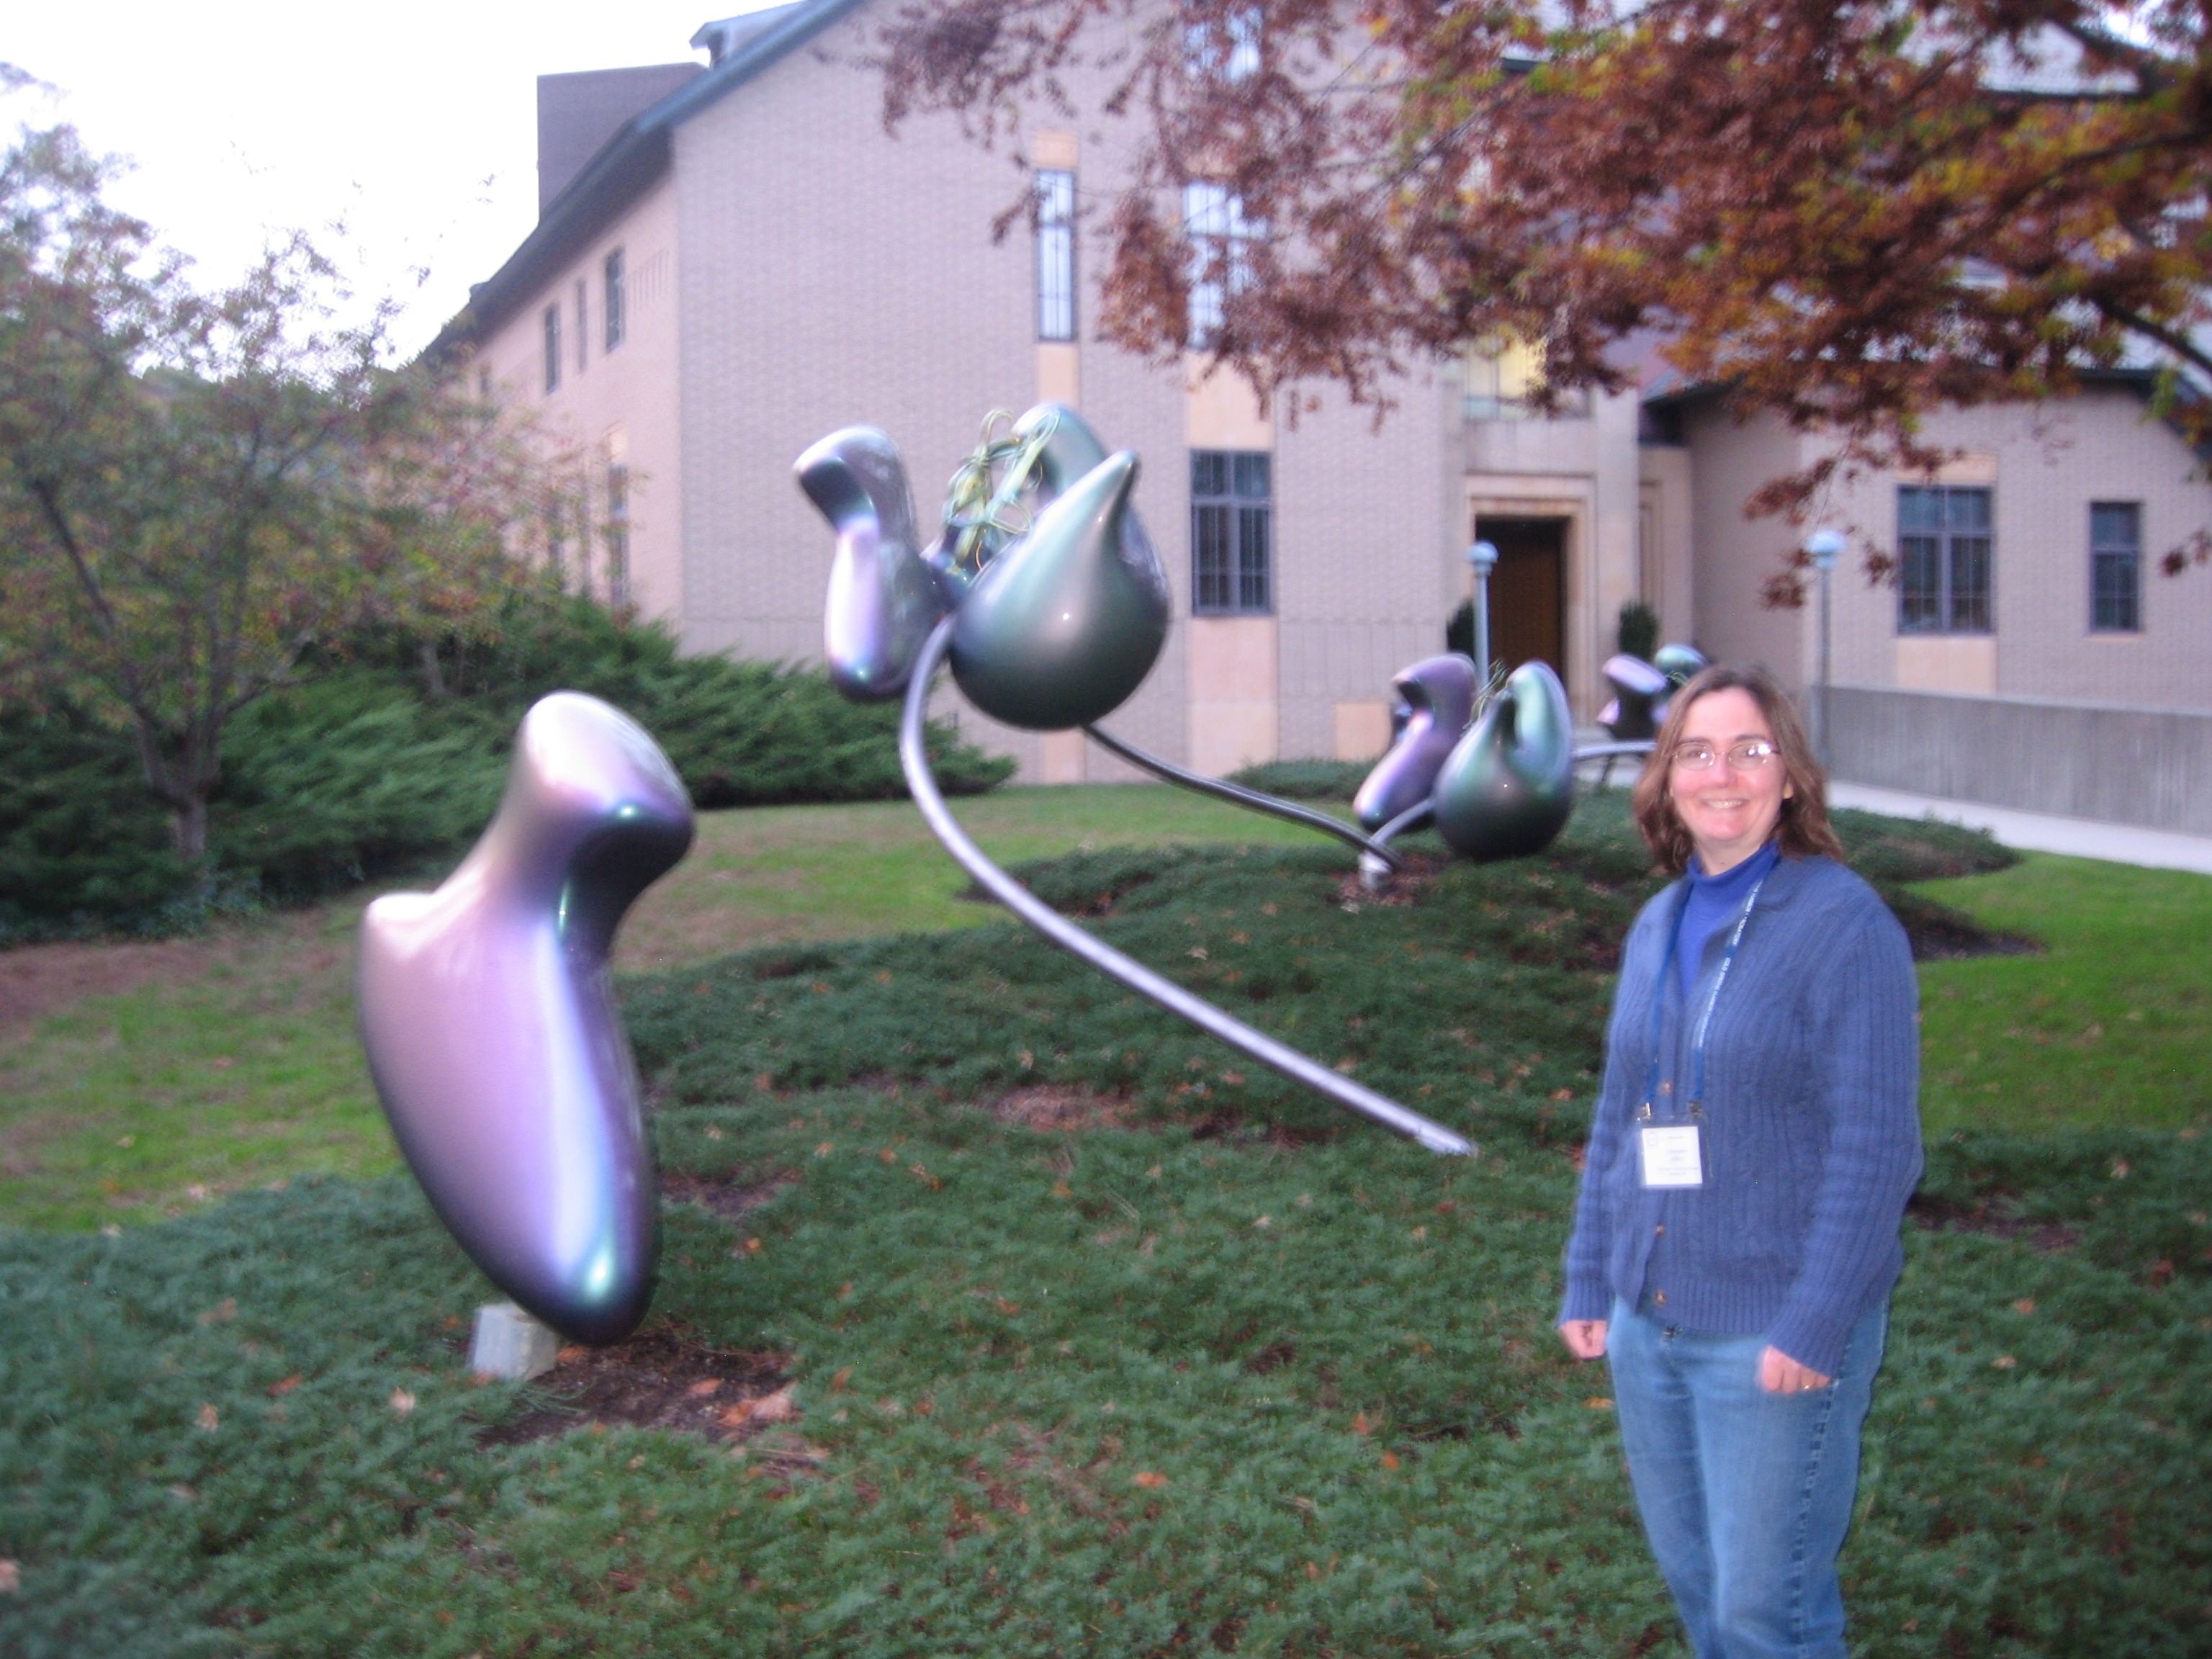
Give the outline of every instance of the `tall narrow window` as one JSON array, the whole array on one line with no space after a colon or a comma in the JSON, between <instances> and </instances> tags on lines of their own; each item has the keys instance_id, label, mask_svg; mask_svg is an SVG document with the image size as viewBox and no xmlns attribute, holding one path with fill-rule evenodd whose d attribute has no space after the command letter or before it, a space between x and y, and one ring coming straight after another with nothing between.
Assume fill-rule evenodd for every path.
<instances>
[{"instance_id":1,"label":"tall narrow window","mask_svg":"<svg viewBox=\"0 0 2212 1659\"><path fill-rule=\"evenodd\" d=\"M617 248L605 257L603 269L605 341L605 350L611 352L623 343L626 327L624 256L623 248Z\"/></svg>"},{"instance_id":2,"label":"tall narrow window","mask_svg":"<svg viewBox=\"0 0 2212 1659\"><path fill-rule=\"evenodd\" d=\"M1905 633L1989 633L1992 627L1993 492L1986 487L1906 487L1899 489L1899 631Z\"/></svg>"},{"instance_id":3,"label":"tall narrow window","mask_svg":"<svg viewBox=\"0 0 2212 1659\"><path fill-rule=\"evenodd\" d=\"M585 279L580 277L575 282L574 289L575 311L575 366L580 374L586 368L588 331L587 284Z\"/></svg>"},{"instance_id":4,"label":"tall narrow window","mask_svg":"<svg viewBox=\"0 0 2212 1659\"><path fill-rule=\"evenodd\" d=\"M2091 629L2100 632L2140 632L2141 505L2134 502L2093 502L2090 508L2091 592Z\"/></svg>"},{"instance_id":5,"label":"tall narrow window","mask_svg":"<svg viewBox=\"0 0 2212 1659\"><path fill-rule=\"evenodd\" d=\"M1070 170L1040 170L1036 178L1036 222L1038 338L1046 341L1071 341L1076 338L1075 288L1075 176Z\"/></svg>"},{"instance_id":6,"label":"tall narrow window","mask_svg":"<svg viewBox=\"0 0 2212 1659\"><path fill-rule=\"evenodd\" d=\"M1185 185L1186 231L1193 253L1188 301L1188 343L1194 349L1205 349L1218 337L1224 319L1226 299L1249 288L1253 276L1249 249L1262 228L1245 215L1242 198L1224 185L1200 181Z\"/></svg>"},{"instance_id":7,"label":"tall narrow window","mask_svg":"<svg viewBox=\"0 0 2212 1659\"><path fill-rule=\"evenodd\" d=\"M618 608L629 603L629 471L625 462L610 462L606 475L607 502L606 549L605 572L607 604Z\"/></svg>"},{"instance_id":8,"label":"tall narrow window","mask_svg":"<svg viewBox=\"0 0 2212 1659\"><path fill-rule=\"evenodd\" d=\"M1193 611L1195 615L1266 614L1272 609L1272 455L1263 452L1193 451L1192 457Z\"/></svg>"},{"instance_id":9,"label":"tall narrow window","mask_svg":"<svg viewBox=\"0 0 2212 1659\"><path fill-rule=\"evenodd\" d=\"M1186 73L1195 78L1240 82L1256 73L1261 65L1262 11L1256 4L1233 8L1222 17L1187 22L1184 35L1184 64Z\"/></svg>"},{"instance_id":10,"label":"tall narrow window","mask_svg":"<svg viewBox=\"0 0 2212 1659\"><path fill-rule=\"evenodd\" d=\"M562 367L562 328L560 307L556 305L545 307L542 319L544 340L544 388L548 394L556 391L560 384Z\"/></svg>"}]
</instances>

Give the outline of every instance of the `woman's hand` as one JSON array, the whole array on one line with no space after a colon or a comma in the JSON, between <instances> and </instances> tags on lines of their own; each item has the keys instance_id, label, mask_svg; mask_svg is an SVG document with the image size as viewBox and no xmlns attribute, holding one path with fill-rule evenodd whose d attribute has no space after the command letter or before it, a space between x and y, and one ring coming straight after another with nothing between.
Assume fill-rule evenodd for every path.
<instances>
[{"instance_id":1,"label":"woman's hand","mask_svg":"<svg viewBox=\"0 0 2212 1659\"><path fill-rule=\"evenodd\" d=\"M1832 1378L1803 1365L1770 1344L1763 1350L1759 1364L1759 1380L1761 1387L1768 1392L1784 1393L1804 1392L1830 1386Z\"/></svg>"},{"instance_id":2,"label":"woman's hand","mask_svg":"<svg viewBox=\"0 0 2212 1659\"><path fill-rule=\"evenodd\" d=\"M1601 1358L1607 1352L1607 1321L1601 1319L1585 1319L1564 1321L1559 1328L1565 1345L1576 1358L1587 1361Z\"/></svg>"}]
</instances>

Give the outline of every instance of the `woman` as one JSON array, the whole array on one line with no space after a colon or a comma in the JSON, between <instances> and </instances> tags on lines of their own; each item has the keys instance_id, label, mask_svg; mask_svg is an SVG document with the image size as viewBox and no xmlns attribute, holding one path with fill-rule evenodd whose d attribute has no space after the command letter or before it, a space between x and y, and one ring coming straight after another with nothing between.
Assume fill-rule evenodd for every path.
<instances>
[{"instance_id":1,"label":"woman","mask_svg":"<svg viewBox=\"0 0 2212 1659\"><path fill-rule=\"evenodd\" d=\"M1702 672L1677 696L1632 798L1638 829L1674 882L1646 905L1629 935L1608 1034L1608 1054L1567 1255L1560 1332L1577 1358L1609 1359L1624 1447L1646 1533L1700 1659L1842 1656L1844 1617L1836 1563L1853 1508L1863 1424L1884 1343L1888 1296L1902 1267L1900 1213L1920 1172L1915 975L1905 933L1871 888L1844 866L1825 805L1826 781L1791 707L1763 672L1722 667Z\"/></svg>"}]
</instances>

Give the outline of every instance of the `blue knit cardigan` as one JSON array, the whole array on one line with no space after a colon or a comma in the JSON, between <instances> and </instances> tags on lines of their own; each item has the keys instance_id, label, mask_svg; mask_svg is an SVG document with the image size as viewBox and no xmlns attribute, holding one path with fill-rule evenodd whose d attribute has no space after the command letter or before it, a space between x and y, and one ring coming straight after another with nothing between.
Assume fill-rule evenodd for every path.
<instances>
[{"instance_id":1,"label":"blue knit cardigan","mask_svg":"<svg viewBox=\"0 0 2212 1659\"><path fill-rule=\"evenodd\" d=\"M1917 1108L1918 1036L1915 974L1903 928L1865 882L1831 859L1784 857L1765 880L1710 1022L1701 1106L1702 1187L1647 1191L1640 1184L1637 1118L1652 1070L1652 997L1661 997L1655 1122L1687 1121L1692 1030L1714 989L1734 921L1708 940L1692 995L1685 1002L1677 975L1662 973L1688 883L1674 883L1645 906L1628 936L1609 1029L1607 1062L1567 1252L1562 1320L1607 1318L1614 1296L1691 1330L1759 1334L1801 1364L1834 1375L1853 1324L1887 1297L1901 1270L1900 1216L1923 1166Z\"/></svg>"}]
</instances>

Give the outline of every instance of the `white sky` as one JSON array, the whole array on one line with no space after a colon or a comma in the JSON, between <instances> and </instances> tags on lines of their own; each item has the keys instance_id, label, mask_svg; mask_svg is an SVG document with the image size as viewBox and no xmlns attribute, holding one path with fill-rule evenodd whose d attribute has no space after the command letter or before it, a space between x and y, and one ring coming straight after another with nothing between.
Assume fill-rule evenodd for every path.
<instances>
[{"instance_id":1,"label":"white sky","mask_svg":"<svg viewBox=\"0 0 2212 1659\"><path fill-rule=\"evenodd\" d=\"M20 125L75 124L93 149L130 156L137 168L109 192L113 203L149 222L166 243L191 256L209 284L234 276L275 233L303 228L331 252L346 252L327 228L343 222L360 287L403 302L395 342L407 354L424 344L529 232L537 219L535 81L538 74L704 59L686 44L703 21L756 9L759 0L546 0L528 8L463 0L388 0L347 8L278 0L217 0L191 5L121 0L103 6L22 0L0 27L0 57L58 89L58 95L18 94L0 104L8 136Z\"/></svg>"}]
</instances>

